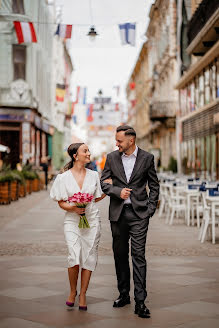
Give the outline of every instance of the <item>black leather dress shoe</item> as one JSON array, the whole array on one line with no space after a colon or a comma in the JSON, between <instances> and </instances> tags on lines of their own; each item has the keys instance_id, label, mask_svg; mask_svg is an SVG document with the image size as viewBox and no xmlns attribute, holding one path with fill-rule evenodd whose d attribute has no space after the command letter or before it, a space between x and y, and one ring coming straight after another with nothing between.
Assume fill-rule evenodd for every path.
<instances>
[{"instance_id":1,"label":"black leather dress shoe","mask_svg":"<svg viewBox=\"0 0 219 328\"><path fill-rule=\"evenodd\" d=\"M128 295L122 296L124 295L120 295L114 302L113 307L122 307L126 305L131 303L130 300L130 296Z\"/></svg>"},{"instance_id":2,"label":"black leather dress shoe","mask_svg":"<svg viewBox=\"0 0 219 328\"><path fill-rule=\"evenodd\" d=\"M150 318L150 312L148 308L146 306L143 301L141 302L136 302L134 314L135 313L136 315L137 313L139 317L144 318Z\"/></svg>"}]
</instances>

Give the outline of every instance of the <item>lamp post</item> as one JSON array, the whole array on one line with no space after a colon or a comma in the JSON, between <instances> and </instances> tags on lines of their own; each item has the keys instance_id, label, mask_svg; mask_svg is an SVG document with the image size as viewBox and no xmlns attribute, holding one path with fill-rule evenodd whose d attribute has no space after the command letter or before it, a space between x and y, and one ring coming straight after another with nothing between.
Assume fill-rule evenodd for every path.
<instances>
[{"instance_id":1,"label":"lamp post","mask_svg":"<svg viewBox=\"0 0 219 328\"><path fill-rule=\"evenodd\" d=\"M93 42L98 34L97 33L94 26L91 26L89 31L88 34L87 34L91 42Z\"/></svg>"},{"instance_id":2,"label":"lamp post","mask_svg":"<svg viewBox=\"0 0 219 328\"><path fill-rule=\"evenodd\" d=\"M97 33L95 29L95 26L93 24L93 16L92 9L91 0L89 0L90 18L91 16L91 26L89 31L88 34L87 34L91 42L93 42L98 34Z\"/></svg>"},{"instance_id":3,"label":"lamp post","mask_svg":"<svg viewBox=\"0 0 219 328\"><path fill-rule=\"evenodd\" d=\"M100 108L100 110L104 110L104 106L102 102L102 97L103 93L101 89L98 91L99 98Z\"/></svg>"}]
</instances>

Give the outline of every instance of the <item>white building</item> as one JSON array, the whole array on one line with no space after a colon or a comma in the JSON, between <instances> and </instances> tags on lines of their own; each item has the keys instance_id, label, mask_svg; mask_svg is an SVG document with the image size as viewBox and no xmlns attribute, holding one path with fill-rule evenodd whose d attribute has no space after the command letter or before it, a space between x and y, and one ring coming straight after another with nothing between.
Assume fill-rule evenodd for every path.
<instances>
[{"instance_id":1,"label":"white building","mask_svg":"<svg viewBox=\"0 0 219 328\"><path fill-rule=\"evenodd\" d=\"M9 155L8 161L14 168L17 162L25 163L27 159L31 159L36 165L39 165L41 156L47 156L54 157L54 153L52 149L52 145L56 145L61 142L60 148L64 154L64 147L63 145L65 137L59 138L55 136L54 131L58 130L60 134L65 136L69 139L70 124L65 124L66 115L61 114L62 119L56 114L59 110L65 113L65 108L59 108L55 102L55 95L56 83L62 83L58 77L57 67L62 67L62 78L66 85L70 78L70 73L65 77L65 58L71 74L72 66L69 62L68 53L63 43L54 36L56 28L55 15L55 5L48 5L48 1L44 0L35 1L23 0L2 0L0 8L0 143L6 145L12 150ZM28 22L33 22L37 38L37 43L26 43L18 44L13 22L15 21ZM59 49L63 54L56 63L54 57L59 53ZM59 140L56 144L52 139Z\"/></svg>"}]
</instances>

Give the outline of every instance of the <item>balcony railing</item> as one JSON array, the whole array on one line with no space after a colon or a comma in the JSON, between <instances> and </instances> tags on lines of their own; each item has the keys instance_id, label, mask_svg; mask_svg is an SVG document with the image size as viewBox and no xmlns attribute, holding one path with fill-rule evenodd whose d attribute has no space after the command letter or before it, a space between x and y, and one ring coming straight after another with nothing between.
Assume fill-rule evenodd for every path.
<instances>
[{"instance_id":1,"label":"balcony railing","mask_svg":"<svg viewBox=\"0 0 219 328\"><path fill-rule=\"evenodd\" d=\"M153 120L160 120L168 118L175 117L178 104L177 102L171 101L167 101L165 102L155 102L150 105L150 119Z\"/></svg>"},{"instance_id":2,"label":"balcony railing","mask_svg":"<svg viewBox=\"0 0 219 328\"><path fill-rule=\"evenodd\" d=\"M219 1L217 0L203 0L193 15L188 25L188 38L189 44L191 43L205 25L209 20L214 13L216 12L219 7Z\"/></svg>"}]
</instances>

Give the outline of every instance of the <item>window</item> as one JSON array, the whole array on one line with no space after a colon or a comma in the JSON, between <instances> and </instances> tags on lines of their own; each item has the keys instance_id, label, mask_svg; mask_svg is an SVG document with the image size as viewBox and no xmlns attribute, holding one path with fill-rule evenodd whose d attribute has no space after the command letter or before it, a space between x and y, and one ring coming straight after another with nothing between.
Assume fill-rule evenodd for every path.
<instances>
[{"instance_id":1,"label":"window","mask_svg":"<svg viewBox=\"0 0 219 328\"><path fill-rule=\"evenodd\" d=\"M14 76L14 80L18 79L22 79L25 80L26 74L26 48L25 46L17 45L13 45L13 58Z\"/></svg>"},{"instance_id":2,"label":"window","mask_svg":"<svg viewBox=\"0 0 219 328\"><path fill-rule=\"evenodd\" d=\"M12 0L12 12L18 14L24 14L24 7L23 0Z\"/></svg>"}]
</instances>

